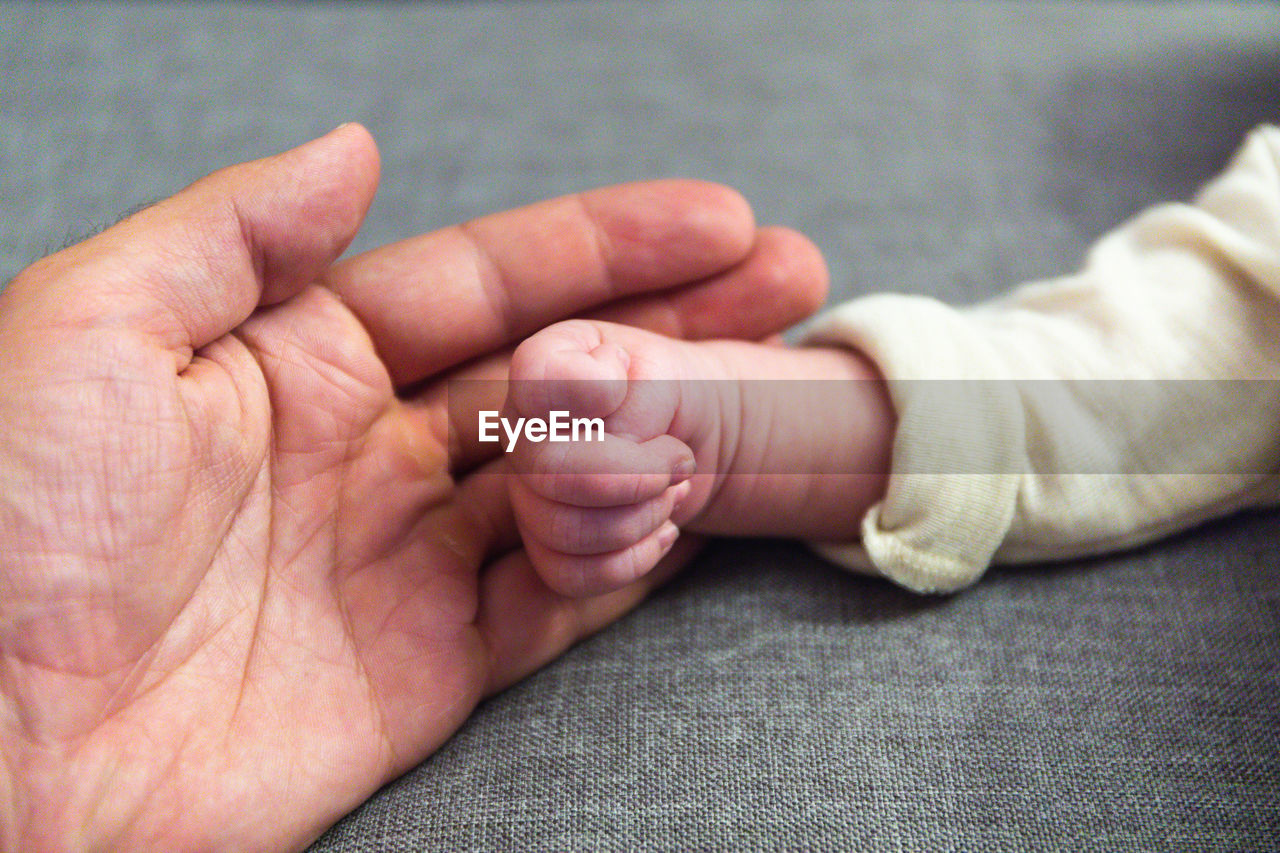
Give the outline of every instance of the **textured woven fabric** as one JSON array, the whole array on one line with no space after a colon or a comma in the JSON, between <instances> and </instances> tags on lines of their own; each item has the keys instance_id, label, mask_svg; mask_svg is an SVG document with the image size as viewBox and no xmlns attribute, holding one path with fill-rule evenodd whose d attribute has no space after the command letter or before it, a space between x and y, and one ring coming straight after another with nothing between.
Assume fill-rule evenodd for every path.
<instances>
[{"instance_id":1,"label":"textured woven fabric","mask_svg":"<svg viewBox=\"0 0 1280 853\"><path fill-rule=\"evenodd\" d=\"M1127 215L1159 199L1182 198L1222 167L1247 127L1280 117L1280 11L1264 5L760 2L595 3L4 5L0 15L0 281L43 252L220 166L285 148L349 119L367 123L383 147L383 185L356 250L528 200L607 182L679 174L725 181L743 190L762 218L808 231L829 256L836 298L873 290L917 292L965 303L1077 267L1085 245ZM1280 515L1238 516L1134 553L1053 567L998 571L954 599L924 599L834 570L791 543L724 543L635 614L485 706L436 756L387 788L316 843L316 851L704 848L1267 850L1280 848Z\"/></svg>"}]
</instances>

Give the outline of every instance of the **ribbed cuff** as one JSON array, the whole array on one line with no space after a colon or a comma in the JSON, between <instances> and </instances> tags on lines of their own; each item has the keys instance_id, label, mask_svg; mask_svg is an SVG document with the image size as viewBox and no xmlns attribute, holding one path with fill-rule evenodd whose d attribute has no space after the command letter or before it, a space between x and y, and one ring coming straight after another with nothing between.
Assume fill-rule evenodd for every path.
<instances>
[{"instance_id":1,"label":"ribbed cuff","mask_svg":"<svg viewBox=\"0 0 1280 853\"><path fill-rule=\"evenodd\" d=\"M898 417L887 496L863 516L861 543L814 543L823 556L857 571L872 570L916 592L945 593L967 587L982 575L1010 527L1022 473L1027 469L1022 408L1006 371L987 341L954 309L925 296L875 295L840 305L820 317L805 343L849 345L874 360L885 377Z\"/></svg>"}]
</instances>

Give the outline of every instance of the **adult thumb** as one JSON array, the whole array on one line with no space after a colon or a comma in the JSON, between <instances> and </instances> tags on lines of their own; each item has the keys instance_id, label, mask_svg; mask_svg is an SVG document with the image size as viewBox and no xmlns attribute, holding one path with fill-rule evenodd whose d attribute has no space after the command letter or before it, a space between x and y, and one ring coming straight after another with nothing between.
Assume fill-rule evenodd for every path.
<instances>
[{"instance_id":1,"label":"adult thumb","mask_svg":"<svg viewBox=\"0 0 1280 853\"><path fill-rule=\"evenodd\" d=\"M222 169L89 239L42 260L20 273L3 293L4 314L17 303L36 310L36 316L60 326L124 328L151 335L173 350L195 350L235 328L259 306L290 298L336 260L358 231L376 190L380 165L375 142L363 126L348 124L302 146L271 157Z\"/></svg>"}]
</instances>

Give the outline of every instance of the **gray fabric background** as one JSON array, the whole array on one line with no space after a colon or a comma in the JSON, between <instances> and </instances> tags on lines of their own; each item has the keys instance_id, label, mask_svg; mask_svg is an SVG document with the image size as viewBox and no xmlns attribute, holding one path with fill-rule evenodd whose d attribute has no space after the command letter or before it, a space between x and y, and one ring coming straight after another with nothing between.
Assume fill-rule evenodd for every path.
<instances>
[{"instance_id":1,"label":"gray fabric background","mask_svg":"<svg viewBox=\"0 0 1280 853\"><path fill-rule=\"evenodd\" d=\"M219 166L287 148L348 119L366 122L383 147L384 182L356 250L522 202L604 183L677 174L720 180L742 189L764 220L806 230L829 256L836 298L876 289L930 293L965 303L1073 267L1092 238L1152 201L1184 197L1220 167L1249 125L1280 118L1280 9L1268 5L763 2L371 4L0 5L0 282L46 251ZM1148 549L1111 558L997 572L973 590L948 599L918 599L882 583L843 575L790 543L725 542L631 617L485 706L436 756L380 793L318 842L314 850L719 848L1280 850L1280 515L1258 512L1194 531Z\"/></svg>"}]
</instances>

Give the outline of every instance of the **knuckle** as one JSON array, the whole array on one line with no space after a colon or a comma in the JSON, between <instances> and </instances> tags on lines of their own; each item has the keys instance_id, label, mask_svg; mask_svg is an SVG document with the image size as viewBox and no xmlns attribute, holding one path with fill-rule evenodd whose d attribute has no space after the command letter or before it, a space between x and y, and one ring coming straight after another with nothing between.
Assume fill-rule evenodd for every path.
<instances>
[{"instance_id":1,"label":"knuckle","mask_svg":"<svg viewBox=\"0 0 1280 853\"><path fill-rule=\"evenodd\" d=\"M563 552L574 554L584 551L590 553L596 534L584 513L580 510L557 507L551 511L549 529L550 547Z\"/></svg>"}]
</instances>

